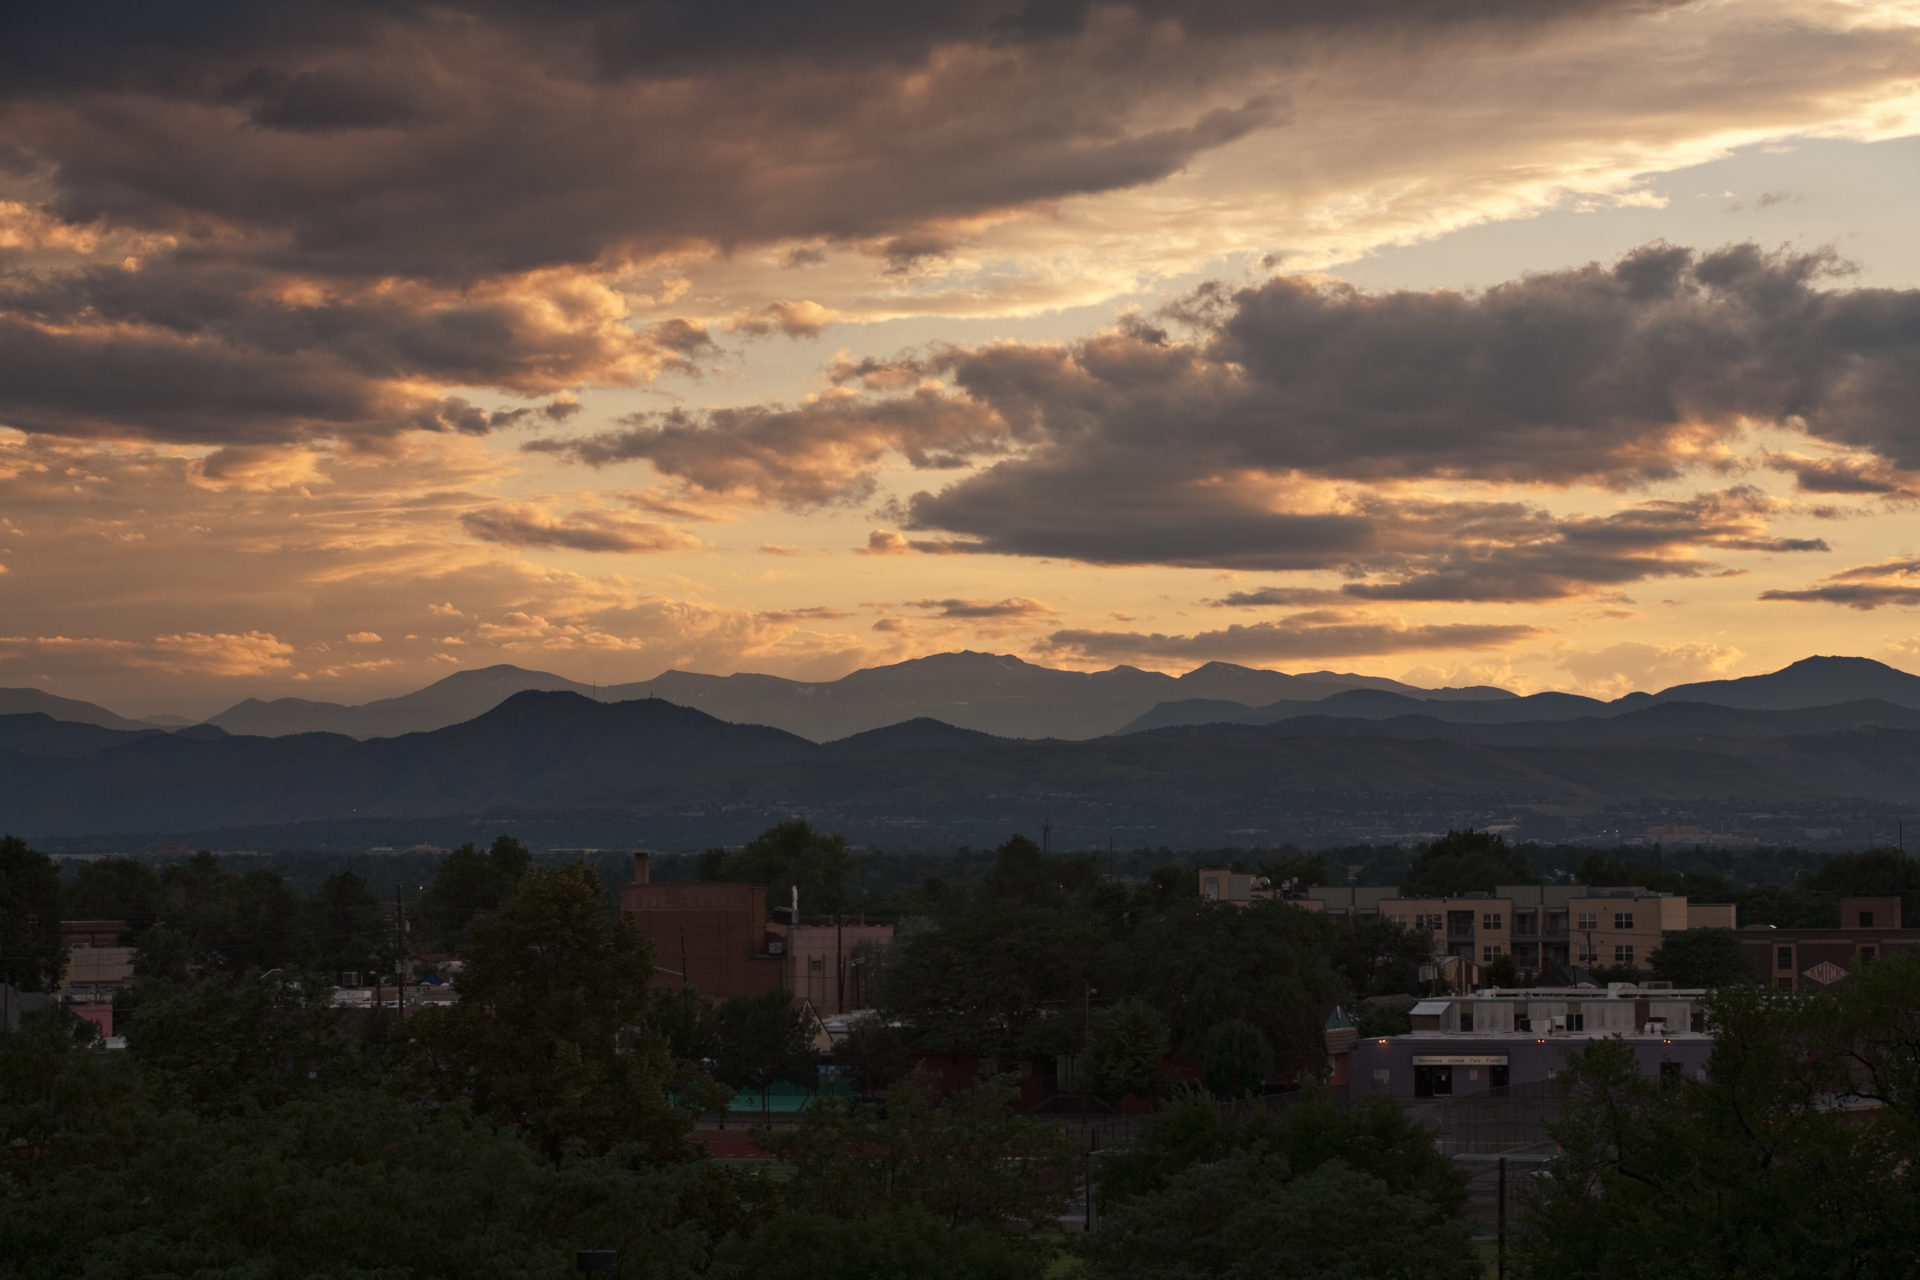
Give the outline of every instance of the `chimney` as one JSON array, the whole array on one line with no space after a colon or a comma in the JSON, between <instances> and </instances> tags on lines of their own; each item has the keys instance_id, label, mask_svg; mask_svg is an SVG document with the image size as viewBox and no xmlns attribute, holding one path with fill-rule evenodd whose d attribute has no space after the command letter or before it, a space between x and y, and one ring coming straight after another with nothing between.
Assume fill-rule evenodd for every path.
<instances>
[{"instance_id":1,"label":"chimney","mask_svg":"<svg viewBox=\"0 0 1920 1280\"><path fill-rule=\"evenodd\" d=\"M649 854L645 851L636 851L633 855L634 876L633 883L637 885L645 885L650 882L649 861Z\"/></svg>"}]
</instances>

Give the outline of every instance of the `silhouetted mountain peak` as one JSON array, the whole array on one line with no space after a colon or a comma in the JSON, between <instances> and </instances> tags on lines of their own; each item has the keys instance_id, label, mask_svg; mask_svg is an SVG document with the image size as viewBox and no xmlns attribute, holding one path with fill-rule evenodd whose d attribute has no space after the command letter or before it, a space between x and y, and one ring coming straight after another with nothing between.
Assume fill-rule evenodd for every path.
<instances>
[{"instance_id":1,"label":"silhouetted mountain peak","mask_svg":"<svg viewBox=\"0 0 1920 1280\"><path fill-rule=\"evenodd\" d=\"M1659 701L1694 701L1759 710L1797 709L1876 699L1902 706L1920 708L1920 678L1868 658L1840 656L1812 656L1765 675L1693 683L1671 687L1654 696Z\"/></svg>"}]
</instances>

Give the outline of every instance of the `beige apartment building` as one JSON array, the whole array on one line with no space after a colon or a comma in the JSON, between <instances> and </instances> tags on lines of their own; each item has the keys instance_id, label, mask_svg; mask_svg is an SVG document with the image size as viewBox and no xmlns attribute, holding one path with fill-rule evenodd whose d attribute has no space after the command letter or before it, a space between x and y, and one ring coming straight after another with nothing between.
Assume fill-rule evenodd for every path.
<instances>
[{"instance_id":1,"label":"beige apartment building","mask_svg":"<svg viewBox=\"0 0 1920 1280\"><path fill-rule=\"evenodd\" d=\"M1312 887L1296 905L1334 915L1380 918L1431 934L1435 955L1453 956L1477 967L1509 954L1523 978L1535 977L1563 965L1644 967L1665 934L1700 927L1736 928L1735 909L1731 904L1691 904L1685 896L1660 893L1637 887L1604 888L1573 885L1497 886L1495 891L1450 898L1403 898L1394 887Z\"/></svg>"}]
</instances>

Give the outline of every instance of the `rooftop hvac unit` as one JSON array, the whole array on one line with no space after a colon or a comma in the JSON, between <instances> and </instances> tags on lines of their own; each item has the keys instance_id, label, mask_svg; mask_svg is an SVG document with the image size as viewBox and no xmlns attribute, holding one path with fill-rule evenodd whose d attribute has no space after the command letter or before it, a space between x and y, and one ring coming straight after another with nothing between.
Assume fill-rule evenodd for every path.
<instances>
[{"instance_id":1,"label":"rooftop hvac unit","mask_svg":"<svg viewBox=\"0 0 1920 1280\"><path fill-rule=\"evenodd\" d=\"M1565 1032L1567 1025L1567 1020L1565 1015L1551 1015L1549 1030L1557 1032Z\"/></svg>"}]
</instances>

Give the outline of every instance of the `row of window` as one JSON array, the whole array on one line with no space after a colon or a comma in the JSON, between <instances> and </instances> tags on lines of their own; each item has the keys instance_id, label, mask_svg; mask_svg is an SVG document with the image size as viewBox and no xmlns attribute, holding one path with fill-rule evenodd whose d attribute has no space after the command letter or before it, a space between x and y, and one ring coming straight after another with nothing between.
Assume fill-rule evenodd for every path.
<instances>
[{"instance_id":1,"label":"row of window","mask_svg":"<svg viewBox=\"0 0 1920 1280\"><path fill-rule=\"evenodd\" d=\"M1634 912L1613 912L1613 928L1617 930L1629 930L1634 928ZM1576 927L1581 930L1592 930L1600 927L1598 914L1590 912L1579 913Z\"/></svg>"},{"instance_id":2,"label":"row of window","mask_svg":"<svg viewBox=\"0 0 1920 1280\"><path fill-rule=\"evenodd\" d=\"M1403 914L1390 914L1386 917L1390 923L1400 926L1437 931L1443 928L1445 922L1442 915L1435 913L1415 913L1410 916ZM1480 924L1481 931L1501 931L1504 927L1504 912L1482 913ZM1635 928L1634 912L1613 912L1613 929L1622 931ZM1581 931L1601 928L1598 914L1590 912L1578 913L1576 927Z\"/></svg>"}]
</instances>

